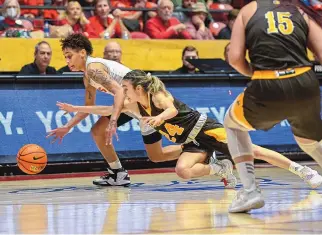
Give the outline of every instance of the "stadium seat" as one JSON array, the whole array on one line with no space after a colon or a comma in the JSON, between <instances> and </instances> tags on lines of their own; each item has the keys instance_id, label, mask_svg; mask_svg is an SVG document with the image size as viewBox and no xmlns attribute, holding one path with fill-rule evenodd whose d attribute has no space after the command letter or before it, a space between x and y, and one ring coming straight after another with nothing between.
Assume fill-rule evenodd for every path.
<instances>
[{"instance_id":1,"label":"stadium seat","mask_svg":"<svg viewBox=\"0 0 322 235\"><path fill-rule=\"evenodd\" d=\"M217 22L222 22L227 23L228 19L228 16L229 12L223 12L219 13L219 12L217 13L211 13L213 20ZM224 10L229 11L233 10L233 7L230 5L228 4L214 3L210 5L210 10Z\"/></svg>"},{"instance_id":2,"label":"stadium seat","mask_svg":"<svg viewBox=\"0 0 322 235\"><path fill-rule=\"evenodd\" d=\"M210 30L214 37L216 38L221 30L226 27L226 24L225 24L221 22L214 22L210 24L209 27Z\"/></svg>"}]
</instances>

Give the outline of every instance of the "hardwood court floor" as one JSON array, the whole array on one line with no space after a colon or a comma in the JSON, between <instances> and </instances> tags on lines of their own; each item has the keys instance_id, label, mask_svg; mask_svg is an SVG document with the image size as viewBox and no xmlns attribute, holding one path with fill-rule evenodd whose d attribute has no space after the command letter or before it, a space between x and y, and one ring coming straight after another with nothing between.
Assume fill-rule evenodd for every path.
<instances>
[{"instance_id":1,"label":"hardwood court floor","mask_svg":"<svg viewBox=\"0 0 322 235\"><path fill-rule=\"evenodd\" d=\"M100 188L91 184L92 178L77 178L42 180L33 180L0 182L0 234L33 233L48 234L100 234L104 233L123 234L190 234L213 233L260 234L269 234L322 233L322 189L312 190L299 178L284 170L276 168L256 168L256 175L266 199L265 207L247 214L230 214L226 212L237 190L224 190L221 182L215 177L207 177L188 181L180 180L176 175L172 173L141 175L132 175L132 186L128 188L117 187L109 188Z\"/></svg>"}]
</instances>

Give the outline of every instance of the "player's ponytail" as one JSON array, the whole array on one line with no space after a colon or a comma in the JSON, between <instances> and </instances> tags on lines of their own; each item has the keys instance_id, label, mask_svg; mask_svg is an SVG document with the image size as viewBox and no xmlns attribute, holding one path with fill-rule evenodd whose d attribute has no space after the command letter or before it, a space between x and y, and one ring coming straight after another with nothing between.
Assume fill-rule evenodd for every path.
<instances>
[{"instance_id":1,"label":"player's ponytail","mask_svg":"<svg viewBox=\"0 0 322 235\"><path fill-rule=\"evenodd\" d=\"M300 8L303 12L307 14L309 18L313 20L322 28L322 13L319 12L314 10L312 7L308 6L301 0L280 0L280 3L283 5L292 5ZM311 3L313 1L309 0L307 0Z\"/></svg>"},{"instance_id":2,"label":"player's ponytail","mask_svg":"<svg viewBox=\"0 0 322 235\"><path fill-rule=\"evenodd\" d=\"M149 82L149 86L147 87L147 91L152 94L154 94L158 92L164 92L165 94L169 94L168 93L163 82L157 77L156 76L152 76L149 72L146 76L146 77Z\"/></svg>"},{"instance_id":3,"label":"player's ponytail","mask_svg":"<svg viewBox=\"0 0 322 235\"><path fill-rule=\"evenodd\" d=\"M128 73L127 73L123 79L123 80L127 80L131 81L132 84L135 89L138 85L142 86L145 91L145 92L149 93L154 94L158 92L164 92L165 94L169 94L165 87L164 83L157 77L156 76L152 76L149 72L147 75L144 71L140 70L133 70Z\"/></svg>"}]
</instances>

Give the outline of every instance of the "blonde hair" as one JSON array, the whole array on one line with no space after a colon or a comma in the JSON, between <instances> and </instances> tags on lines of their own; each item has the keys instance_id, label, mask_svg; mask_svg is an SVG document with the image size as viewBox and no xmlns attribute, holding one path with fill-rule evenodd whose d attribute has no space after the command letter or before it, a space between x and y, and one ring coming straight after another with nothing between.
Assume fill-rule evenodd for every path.
<instances>
[{"instance_id":1,"label":"blonde hair","mask_svg":"<svg viewBox=\"0 0 322 235\"><path fill-rule=\"evenodd\" d=\"M20 5L18 1L19 0L5 0L2 6L2 8L0 12L1 13L2 11L2 15L5 17L7 17L6 10L9 4L9 3L14 2L16 3L17 7L17 14L16 18L17 20L20 16L21 12Z\"/></svg>"},{"instance_id":2,"label":"blonde hair","mask_svg":"<svg viewBox=\"0 0 322 235\"><path fill-rule=\"evenodd\" d=\"M69 11L71 7L76 6L80 8L81 9L81 13L80 16L79 21L84 31L84 26L87 24L89 24L89 21L84 14L82 7L79 2L75 0L72 0L68 2L66 6L66 10L64 16L61 18L65 18L70 22L74 21L70 18L70 13Z\"/></svg>"},{"instance_id":3,"label":"blonde hair","mask_svg":"<svg viewBox=\"0 0 322 235\"><path fill-rule=\"evenodd\" d=\"M166 95L170 94L166 89L164 83L157 77L150 74L151 73L146 74L144 71L140 70L133 70L128 73L127 73L123 79L124 80L132 81L131 82L135 89L138 85L142 86L145 92L150 93L153 95L159 92L162 92L166 94Z\"/></svg>"}]
</instances>

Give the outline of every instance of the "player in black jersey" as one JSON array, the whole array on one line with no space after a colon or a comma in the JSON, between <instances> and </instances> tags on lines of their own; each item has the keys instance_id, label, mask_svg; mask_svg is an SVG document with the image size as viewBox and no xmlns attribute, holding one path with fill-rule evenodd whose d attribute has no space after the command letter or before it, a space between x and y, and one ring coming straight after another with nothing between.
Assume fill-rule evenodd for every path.
<instances>
[{"instance_id":1,"label":"player in black jersey","mask_svg":"<svg viewBox=\"0 0 322 235\"><path fill-rule=\"evenodd\" d=\"M227 179L228 187L233 187L236 183L235 178L231 173L231 165L230 161L225 159L221 162L216 162L212 157L214 151L216 150L229 156L226 140L226 134L222 125L213 119L207 117L192 109L182 102L173 97L166 89L164 85L158 78L145 73L139 70L135 70L128 73L124 78L122 83L126 96L129 100L122 112L130 112L137 117L148 126L152 126L158 131L153 134L146 130L144 132L149 134L144 140L146 149L149 157L152 161L165 161L179 158L176 168L177 174L181 177L187 179L215 173ZM279 167L289 170L302 178L313 187L316 186L311 184L312 179L316 182L318 178L322 184L322 177L307 167L303 167L287 159L282 155L276 152L256 146L254 146L254 153L257 158L268 162ZM101 106L75 106L63 103L58 103L60 109L70 112L77 112L91 113L101 115L109 115L113 107ZM178 146L168 146L162 149L162 142L160 133L171 141L182 145L182 149ZM211 159L210 164L206 164L209 158Z\"/></svg>"},{"instance_id":2,"label":"player in black jersey","mask_svg":"<svg viewBox=\"0 0 322 235\"><path fill-rule=\"evenodd\" d=\"M299 0L256 0L245 6L240 12L233 29L229 53L229 63L239 72L252 78L246 90L237 97L227 113L224 123L227 133L229 150L235 164L244 188L239 192L230 207L229 212L246 212L252 209L264 207L264 200L260 191L255 182L252 143L248 131L255 130L268 130L281 121L285 119L289 121L296 141L301 149L322 165L322 142L321 97L319 83L311 69L311 64L307 56L307 46L322 62L322 15L307 7ZM250 65L245 58L247 49L249 54Z\"/></svg>"}]
</instances>

